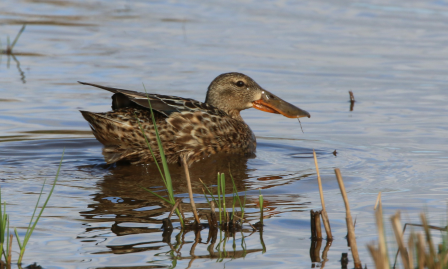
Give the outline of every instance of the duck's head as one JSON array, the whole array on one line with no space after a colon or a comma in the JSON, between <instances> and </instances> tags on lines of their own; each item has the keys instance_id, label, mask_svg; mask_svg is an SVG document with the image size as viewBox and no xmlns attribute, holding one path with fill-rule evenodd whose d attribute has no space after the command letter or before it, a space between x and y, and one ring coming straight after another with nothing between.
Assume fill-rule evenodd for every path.
<instances>
[{"instance_id":1,"label":"duck's head","mask_svg":"<svg viewBox=\"0 0 448 269\"><path fill-rule=\"evenodd\" d=\"M279 114L289 118L311 117L309 113L285 101L261 87L252 78L240 73L226 73L218 76L212 81L208 89L205 102L226 112L233 117L240 117L239 111L253 107L262 111Z\"/></svg>"}]
</instances>

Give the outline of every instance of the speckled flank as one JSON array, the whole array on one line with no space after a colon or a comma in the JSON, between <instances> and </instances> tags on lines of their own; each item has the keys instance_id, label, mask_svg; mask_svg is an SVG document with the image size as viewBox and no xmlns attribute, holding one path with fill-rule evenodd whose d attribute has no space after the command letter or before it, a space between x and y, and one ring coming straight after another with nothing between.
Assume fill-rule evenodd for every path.
<instances>
[{"instance_id":1,"label":"speckled flank","mask_svg":"<svg viewBox=\"0 0 448 269\"><path fill-rule=\"evenodd\" d=\"M248 126L243 122L227 116L221 116L211 115L205 111L198 111L194 112L180 112L173 113L168 117L157 116L157 125L166 156L169 163L175 163L180 162L180 156L187 156L189 164L219 152L249 154L254 152L256 147L255 137ZM82 115L90 124L94 135L104 146L103 153L108 164L123 160L129 161L133 163L150 162L154 161L145 141L144 137L137 122L137 117L159 162L160 156L155 136L155 131L148 111L135 108L122 108L111 112L97 113L81 111Z\"/></svg>"}]
</instances>

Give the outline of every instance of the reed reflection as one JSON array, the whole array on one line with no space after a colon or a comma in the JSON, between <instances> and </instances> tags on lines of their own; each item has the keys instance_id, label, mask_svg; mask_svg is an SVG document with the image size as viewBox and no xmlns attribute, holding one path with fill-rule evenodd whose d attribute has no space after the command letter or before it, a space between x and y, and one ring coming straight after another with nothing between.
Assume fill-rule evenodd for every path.
<instances>
[{"instance_id":1,"label":"reed reflection","mask_svg":"<svg viewBox=\"0 0 448 269\"><path fill-rule=\"evenodd\" d=\"M208 233L207 240L204 242L202 238L200 230L180 230L178 234L174 237L175 243L171 242L172 236L164 235L162 241L166 243L170 249L169 251L158 253L157 256L165 255L169 256L172 262L172 269L177 266L178 261L185 260L189 260L187 269L192 266L195 260L206 259L214 259L218 262L223 262L227 259L231 259L244 258L247 254L260 252L264 253L266 251L262 237L262 232L250 229L242 229L238 231L224 231L220 229L207 229ZM245 239L253 236L257 232L260 236L260 246L248 250ZM194 241L189 241L185 239L188 233L194 234ZM182 250L186 248L189 250L187 255L182 254Z\"/></svg>"},{"instance_id":2,"label":"reed reflection","mask_svg":"<svg viewBox=\"0 0 448 269\"><path fill-rule=\"evenodd\" d=\"M105 221L114 221L117 225L123 222L146 223L155 223L162 224L161 216L170 211L171 206L153 195L142 189L142 187L149 189L164 196L166 192L160 173L155 165L134 165L118 164L111 167L102 167L108 170L104 176L104 180L97 183L99 190L92 199L95 203L88 205L89 211L79 212L85 219L96 219L100 218ZM218 172L225 172L227 175L230 168L235 181L237 192L244 192L247 188L245 181L249 176L247 172L247 157L235 156L222 156L215 158L210 158L201 162L193 164L190 169L193 192L203 198L203 186L199 178L208 186L216 185L216 177ZM188 192L183 168L177 165L169 165L173 181L174 191L177 198L186 198ZM136 228L125 229L116 227L111 230L118 235L141 233L140 229ZM83 166L80 170L89 171L102 168L90 166ZM198 202L197 208L208 208L206 202ZM227 193L232 193L233 186L229 183L225 188ZM190 206L183 202L184 212L191 212Z\"/></svg>"}]
</instances>

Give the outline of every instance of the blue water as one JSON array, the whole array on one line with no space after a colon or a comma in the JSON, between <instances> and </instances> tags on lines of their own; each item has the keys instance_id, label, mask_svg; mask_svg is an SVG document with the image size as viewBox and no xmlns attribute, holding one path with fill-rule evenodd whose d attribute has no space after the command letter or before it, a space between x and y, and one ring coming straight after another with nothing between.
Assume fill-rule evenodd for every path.
<instances>
[{"instance_id":1,"label":"blue water","mask_svg":"<svg viewBox=\"0 0 448 269\"><path fill-rule=\"evenodd\" d=\"M365 245L377 239L372 208L380 191L386 217L401 209L403 222L419 222L419 212L426 210L433 225L440 225L445 217L448 167L447 44L448 5L443 1L371 1L355 3L348 1L314 1L310 2L272 1L181 2L171 1L0 1L0 39L5 50L7 36L13 39L24 22L27 26L14 49L15 58L2 55L0 67L0 186L13 226L23 235L44 178L53 179L63 150L66 151L57 187L27 247L24 264L36 263L46 268L169 267L173 262L169 244L162 241L161 220L168 215L169 207L139 188L143 185L160 191L163 183L150 166L133 167L106 165L97 142L78 110L108 111L111 104L110 93L76 83L83 81L142 91L142 82L150 92L188 97L203 101L208 84L219 74L234 71L248 74L263 87L290 102L310 112L311 118L302 120L303 134L298 122L278 115L248 109L241 114L257 136L258 146L255 158L233 161L232 170L241 195L247 189L249 219L256 223L259 188L265 199L265 228L263 234L266 252L262 248L259 232L252 234L248 226L244 232L247 253L242 259L241 234L227 242L227 256L221 261L207 251L207 229L201 232L202 241L189 253L195 242L194 232L186 233L176 268L311 268L310 250L309 210L320 208L312 148L317 152L327 207L335 238L324 266L328 268L340 268L341 253L350 251L346 243L345 213L333 169L340 168L346 185L353 217L357 219L356 232L361 261L371 268L373 264ZM193 187L200 208L207 208L197 176L214 185L216 172L227 172L227 163L211 162L192 166ZM189 203L181 169L174 167L176 195ZM353 91L356 102L351 112L348 90ZM393 235L389 226L390 252L394 252ZM174 245L179 230L174 230L171 240Z\"/></svg>"}]
</instances>

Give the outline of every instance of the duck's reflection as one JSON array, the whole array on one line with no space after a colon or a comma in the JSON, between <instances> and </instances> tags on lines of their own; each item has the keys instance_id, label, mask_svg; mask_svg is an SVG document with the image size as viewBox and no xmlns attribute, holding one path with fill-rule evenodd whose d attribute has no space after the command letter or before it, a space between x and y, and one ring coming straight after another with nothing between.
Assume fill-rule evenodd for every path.
<instances>
[{"instance_id":1,"label":"duck's reflection","mask_svg":"<svg viewBox=\"0 0 448 269\"><path fill-rule=\"evenodd\" d=\"M147 188L165 197L166 193L162 178L156 165L125 165L121 164L110 168L102 181L97 183L101 191L95 194L93 199L96 203L89 205L90 211L79 212L87 219L93 219L98 218L112 220L116 223L111 230L117 235L121 235L146 232L152 232L146 228L122 228L119 224L124 222L141 223L162 223L160 216L169 212L171 206L141 188ZM231 170L238 192L244 192L246 188L244 180L248 178L247 167L247 157L237 156L222 156L218 158L210 158L201 162L193 164L190 168L190 175L192 179L192 187L194 193L203 197L203 186L198 179L199 177L208 186L216 185L218 172L225 172L227 176ZM181 198L187 197L187 187L183 168L177 165L169 165L175 195ZM229 179L226 185L226 193L232 193L233 187ZM204 200L203 204L197 203L199 209L208 207ZM183 203L184 211L190 212L188 204ZM93 167L82 167L84 171Z\"/></svg>"}]
</instances>

